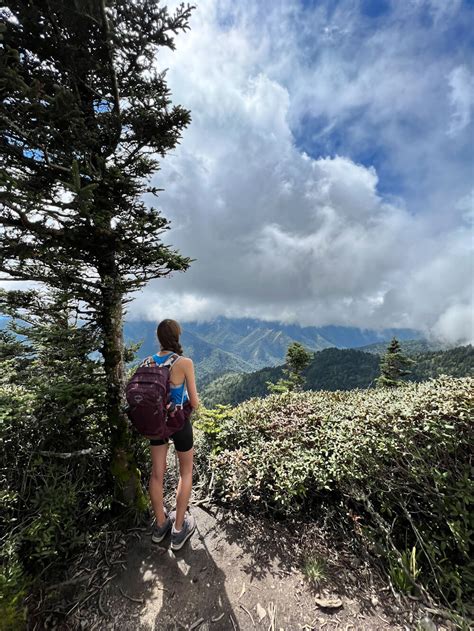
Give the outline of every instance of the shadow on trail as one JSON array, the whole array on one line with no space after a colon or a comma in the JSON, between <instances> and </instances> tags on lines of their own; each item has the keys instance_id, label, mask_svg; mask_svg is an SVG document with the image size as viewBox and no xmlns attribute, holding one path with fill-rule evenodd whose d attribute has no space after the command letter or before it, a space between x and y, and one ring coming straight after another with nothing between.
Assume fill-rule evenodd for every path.
<instances>
[{"instance_id":1,"label":"shadow on trail","mask_svg":"<svg viewBox=\"0 0 474 631\"><path fill-rule=\"evenodd\" d=\"M250 583L269 575L276 578L291 574L296 569L301 571L308 554L313 554L324 561L326 567L324 579L319 587L306 583L314 598L324 593L356 601L361 616L376 616L388 623L397 621L403 622L400 617L401 609L387 587L387 583L373 561L359 558L350 548L349 542L328 541L318 530L316 523L296 520L280 521L265 517L256 517L221 508L214 511L221 537L231 544L235 543L242 549L240 556L242 560L241 569L248 575ZM322 609L327 616L337 615L339 610Z\"/></svg>"},{"instance_id":2,"label":"shadow on trail","mask_svg":"<svg viewBox=\"0 0 474 631\"><path fill-rule=\"evenodd\" d=\"M119 578L115 588L116 592L129 601L130 609L136 608L131 615L132 620L123 621L123 626L117 627L124 631L177 631L188 630L201 619L204 620L196 627L201 631L240 631L239 623L228 598L225 586L225 575L216 565L206 547L206 542L197 529L193 536L180 551L174 552L169 548L169 535L162 544L152 544L148 533L143 535L129 550L126 569Z\"/></svg>"}]
</instances>

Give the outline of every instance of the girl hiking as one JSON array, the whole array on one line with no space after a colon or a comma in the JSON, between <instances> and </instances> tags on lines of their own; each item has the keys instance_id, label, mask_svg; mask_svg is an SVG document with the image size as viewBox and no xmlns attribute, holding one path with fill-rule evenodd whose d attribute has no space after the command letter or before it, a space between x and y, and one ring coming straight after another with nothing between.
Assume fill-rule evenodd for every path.
<instances>
[{"instance_id":1,"label":"girl hiking","mask_svg":"<svg viewBox=\"0 0 474 631\"><path fill-rule=\"evenodd\" d=\"M176 509L168 514L163 503L163 485L167 462L167 456L169 444L168 439L157 439L149 436L152 464L152 469L149 486L150 497L155 517L155 523L152 534L152 542L157 543L162 541L171 529L171 550L180 550L195 530L195 518L187 510L192 488L193 458L193 430L190 418L192 411L200 405L196 388L193 360L182 356L183 350L179 342L181 327L175 320L165 319L157 326L157 335L160 346L160 350L156 355L146 358L141 365L163 364L173 357L174 361L170 362L170 402L168 407L182 406L185 418L184 427L171 435L179 461L180 476L176 496Z\"/></svg>"}]
</instances>

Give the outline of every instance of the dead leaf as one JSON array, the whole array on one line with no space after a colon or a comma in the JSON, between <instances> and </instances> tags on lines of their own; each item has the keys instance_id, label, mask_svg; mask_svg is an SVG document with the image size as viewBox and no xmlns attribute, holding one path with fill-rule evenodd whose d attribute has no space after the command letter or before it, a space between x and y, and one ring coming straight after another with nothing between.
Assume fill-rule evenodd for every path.
<instances>
[{"instance_id":1,"label":"dead leaf","mask_svg":"<svg viewBox=\"0 0 474 631\"><path fill-rule=\"evenodd\" d=\"M259 621L262 621L265 617L267 614L266 609L262 607L260 603L257 603L256 608L257 610L257 614L259 618Z\"/></svg>"},{"instance_id":2,"label":"dead leaf","mask_svg":"<svg viewBox=\"0 0 474 631\"><path fill-rule=\"evenodd\" d=\"M239 601L242 596L243 596L246 591L245 583L243 583L241 592L238 598Z\"/></svg>"}]
</instances>

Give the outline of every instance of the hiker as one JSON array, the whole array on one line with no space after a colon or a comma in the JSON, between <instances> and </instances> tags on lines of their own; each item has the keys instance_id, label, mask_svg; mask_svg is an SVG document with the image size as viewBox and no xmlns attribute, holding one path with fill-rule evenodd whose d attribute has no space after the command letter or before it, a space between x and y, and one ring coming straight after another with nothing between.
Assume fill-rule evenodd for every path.
<instances>
[{"instance_id":1,"label":"hiker","mask_svg":"<svg viewBox=\"0 0 474 631\"><path fill-rule=\"evenodd\" d=\"M156 355L146 358L142 365L153 363L164 364L171 357L175 358L170 367L170 407L182 405L185 418L184 427L171 435L179 461L180 476L176 496L176 510L168 513L163 503L163 484L166 468L169 443L167 439L157 439L149 436L152 464L152 469L149 486L150 497L156 521L152 533L152 542L157 543L162 542L171 528L171 550L179 550L191 536L196 526L194 516L187 510L192 488L193 458L193 430L190 418L192 412L199 404L192 358L182 357L183 351L179 341L181 330L179 323L171 319L165 319L157 326L157 335L161 350Z\"/></svg>"}]
</instances>

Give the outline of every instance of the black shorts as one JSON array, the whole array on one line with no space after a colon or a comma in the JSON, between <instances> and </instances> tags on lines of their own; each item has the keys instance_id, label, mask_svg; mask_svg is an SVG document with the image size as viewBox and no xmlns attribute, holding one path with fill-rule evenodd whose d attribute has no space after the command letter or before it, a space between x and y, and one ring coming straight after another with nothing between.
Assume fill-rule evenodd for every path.
<instances>
[{"instance_id":1,"label":"black shorts","mask_svg":"<svg viewBox=\"0 0 474 631\"><path fill-rule=\"evenodd\" d=\"M175 446L176 451L183 452L189 451L193 446L193 431L192 424L188 416L182 429L176 432L170 436ZM152 446L168 444L169 440L170 439L150 439L150 445Z\"/></svg>"}]
</instances>

